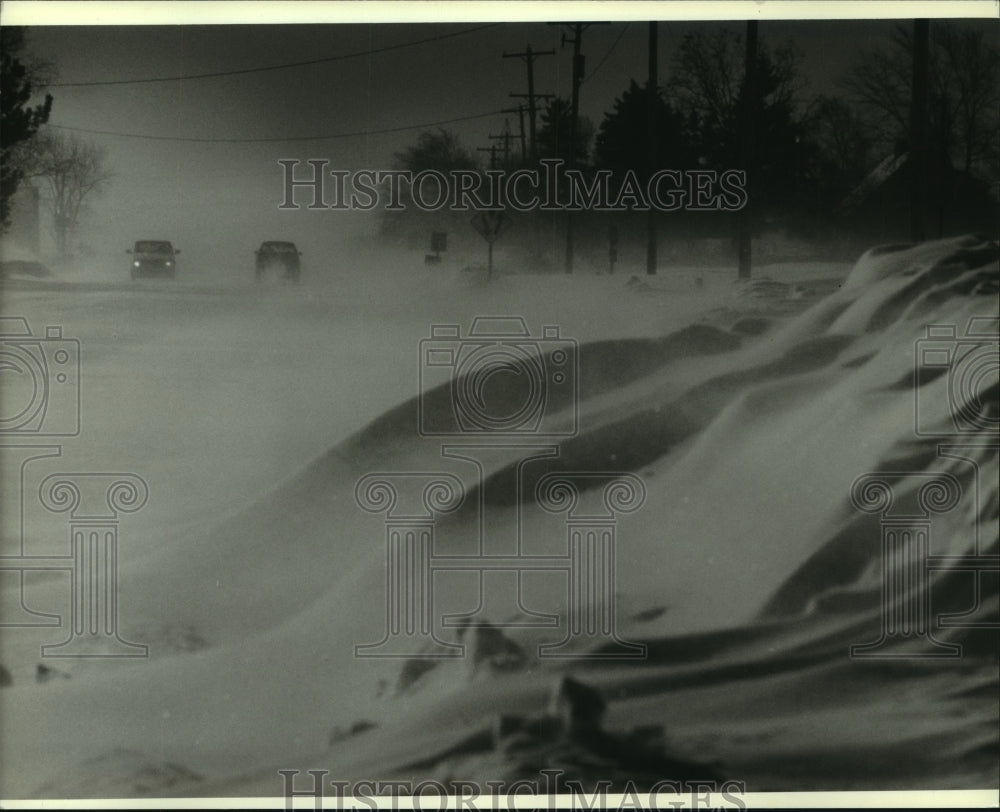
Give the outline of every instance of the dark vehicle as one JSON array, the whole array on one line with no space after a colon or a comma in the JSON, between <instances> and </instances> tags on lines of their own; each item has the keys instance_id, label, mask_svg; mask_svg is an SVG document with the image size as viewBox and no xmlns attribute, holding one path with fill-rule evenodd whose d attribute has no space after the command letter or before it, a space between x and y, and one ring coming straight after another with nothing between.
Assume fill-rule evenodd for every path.
<instances>
[{"instance_id":1,"label":"dark vehicle","mask_svg":"<svg viewBox=\"0 0 1000 812\"><path fill-rule=\"evenodd\" d=\"M176 272L176 256L180 251L174 249L170 241L160 240L140 240L135 242L134 247L125 252L132 255L131 270L131 278L136 279L142 276L166 276L173 278Z\"/></svg>"},{"instance_id":2,"label":"dark vehicle","mask_svg":"<svg viewBox=\"0 0 1000 812\"><path fill-rule=\"evenodd\" d=\"M262 281L266 275L277 273L282 278L295 282L299 280L301 268L300 258L301 254L297 249L294 243L282 241L266 241L261 244L260 248L256 251L255 276L257 281Z\"/></svg>"}]
</instances>

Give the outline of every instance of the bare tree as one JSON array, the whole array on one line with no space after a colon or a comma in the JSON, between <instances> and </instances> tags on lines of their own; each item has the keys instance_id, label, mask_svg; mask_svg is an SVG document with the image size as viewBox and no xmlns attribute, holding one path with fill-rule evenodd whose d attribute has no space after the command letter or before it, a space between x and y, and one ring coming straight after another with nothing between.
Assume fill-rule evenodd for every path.
<instances>
[{"instance_id":1,"label":"bare tree","mask_svg":"<svg viewBox=\"0 0 1000 812\"><path fill-rule=\"evenodd\" d=\"M838 200L861 182L875 164L885 156L875 154L875 137L869 130L855 106L840 98L820 95L815 98L808 109L808 129L817 147L818 160L821 165L821 187L834 190Z\"/></svg>"},{"instance_id":2,"label":"bare tree","mask_svg":"<svg viewBox=\"0 0 1000 812\"><path fill-rule=\"evenodd\" d=\"M1000 50L986 39L984 29L963 27L944 21L934 21L931 27L931 48L928 71L929 78L928 132L930 150L969 171L980 165L997 167L997 110L1000 105ZM851 100L858 106L885 151L907 144L912 86L913 36L909 27L901 26L895 29L887 47L864 52L841 81Z\"/></svg>"},{"instance_id":3,"label":"bare tree","mask_svg":"<svg viewBox=\"0 0 1000 812\"><path fill-rule=\"evenodd\" d=\"M104 188L112 176L106 167L106 154L103 148L72 135L63 135L47 130L37 136L31 144L31 154L27 159L29 176L45 180L45 198L53 217L53 229L58 251L64 255L68 253L70 238L77 228L86 201Z\"/></svg>"},{"instance_id":4,"label":"bare tree","mask_svg":"<svg viewBox=\"0 0 1000 812\"><path fill-rule=\"evenodd\" d=\"M885 147L891 148L904 139L909 127L913 52L912 35L907 28L896 27L890 42L885 49L863 51L859 59L843 78L842 83L850 98L863 111L870 130Z\"/></svg>"},{"instance_id":5,"label":"bare tree","mask_svg":"<svg viewBox=\"0 0 1000 812\"><path fill-rule=\"evenodd\" d=\"M674 103L688 115L694 117L710 127L723 127L730 129L739 117L745 78L743 38L737 31L719 30L699 30L685 35L673 63L669 89ZM762 107L793 109L803 86L798 72L800 57L789 43L770 48L763 44L758 48L756 76L760 85L756 94Z\"/></svg>"},{"instance_id":6,"label":"bare tree","mask_svg":"<svg viewBox=\"0 0 1000 812\"><path fill-rule=\"evenodd\" d=\"M998 149L997 128L1000 97L1000 49L985 40L984 31L938 26L934 40L945 68L950 91L954 99L953 114L959 145L962 150L962 165L966 172L970 171L974 164L981 161L996 166Z\"/></svg>"},{"instance_id":7,"label":"bare tree","mask_svg":"<svg viewBox=\"0 0 1000 812\"><path fill-rule=\"evenodd\" d=\"M683 139L690 144L699 163L710 169L746 168L753 176L754 216L759 224L775 218L800 218L817 200L809 184L812 144L801 99L804 84L799 72L800 54L787 42L770 44L762 38L747 59L747 42L752 29L748 29L746 37L736 30L702 29L686 34L674 55L668 85L668 102L682 115ZM754 134L752 143L743 135L751 123Z\"/></svg>"}]
</instances>

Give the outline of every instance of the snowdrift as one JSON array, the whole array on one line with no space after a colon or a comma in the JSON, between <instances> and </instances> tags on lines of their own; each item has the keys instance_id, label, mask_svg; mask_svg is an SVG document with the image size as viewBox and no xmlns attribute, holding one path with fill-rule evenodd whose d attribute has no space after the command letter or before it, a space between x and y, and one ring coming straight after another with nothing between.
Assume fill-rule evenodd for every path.
<instances>
[{"instance_id":1,"label":"snowdrift","mask_svg":"<svg viewBox=\"0 0 1000 812\"><path fill-rule=\"evenodd\" d=\"M740 305L658 337L591 341L578 347L578 395L552 395L545 408L556 439L526 438L518 448L468 449L476 440L420 435L421 421L445 420L454 404L451 384L439 384L383 413L242 512L201 535L182 536L121 570L121 604L128 609L126 633L150 643L150 660L105 667L70 663L67 679L4 688L4 797L281 795L280 769L325 769L336 779L515 780L555 767L585 783L732 778L750 790L935 789L996 787L999 754L997 640L1000 485L998 481L997 243L967 238L869 250L840 285L746 285ZM538 655L568 635L567 574L453 569L434 574L433 641L415 634L388 658L354 656L387 636L386 514L364 510L359 482L371 474L432 474L459 485L437 503L432 554L450 562L482 555L554 558L567 555L567 518L545 502L547 481L583 471L578 497L580 515L606 506L605 488L627 472L642 482L641 507L615 515L614 639L598 633L573 637L560 658ZM564 718L547 703L568 684L585 686ZM578 722L597 702L604 713L587 729ZM502 415L517 407L500 392L492 403ZM612 659L625 642L643 656ZM770 299L768 319L749 305Z\"/></svg>"}]
</instances>

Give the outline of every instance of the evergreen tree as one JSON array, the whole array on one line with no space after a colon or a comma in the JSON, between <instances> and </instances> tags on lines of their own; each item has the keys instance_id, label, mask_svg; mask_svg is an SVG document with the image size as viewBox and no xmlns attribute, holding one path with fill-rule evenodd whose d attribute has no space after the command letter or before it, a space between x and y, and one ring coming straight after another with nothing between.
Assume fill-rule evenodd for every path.
<instances>
[{"instance_id":1,"label":"evergreen tree","mask_svg":"<svg viewBox=\"0 0 1000 812\"><path fill-rule=\"evenodd\" d=\"M43 103L35 106L28 106L34 92L29 71L18 57L24 42L23 30L18 28L5 28L0 31L0 228L8 224L11 202L24 175L23 169L15 156L15 148L31 139L42 125L48 120L52 104L52 96L47 94Z\"/></svg>"},{"instance_id":2,"label":"evergreen tree","mask_svg":"<svg viewBox=\"0 0 1000 812\"><path fill-rule=\"evenodd\" d=\"M692 149L683 139L683 117L665 101L661 88L656 89L655 112L656 156L653 168L648 166L648 90L631 80L628 88L616 99L612 110L606 113L598 131L595 144L595 166L610 169L617 175L632 168L639 177L648 177L651 171L662 168L685 168L691 163Z\"/></svg>"}]
</instances>

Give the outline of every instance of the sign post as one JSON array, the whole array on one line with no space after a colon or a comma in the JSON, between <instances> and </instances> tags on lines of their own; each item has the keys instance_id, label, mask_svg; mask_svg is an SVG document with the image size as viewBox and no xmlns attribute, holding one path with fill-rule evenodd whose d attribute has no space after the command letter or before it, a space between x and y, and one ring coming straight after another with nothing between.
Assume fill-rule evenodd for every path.
<instances>
[{"instance_id":1,"label":"sign post","mask_svg":"<svg viewBox=\"0 0 1000 812\"><path fill-rule=\"evenodd\" d=\"M487 281L491 281L493 269L493 244L511 223L510 219L503 211L486 211L477 213L470 222L477 231L486 241L488 245L487 264Z\"/></svg>"},{"instance_id":2,"label":"sign post","mask_svg":"<svg viewBox=\"0 0 1000 812\"><path fill-rule=\"evenodd\" d=\"M432 231L431 236L431 243L430 250L434 252L433 254L425 254L425 264L435 264L440 263L441 259L440 253L447 249L447 232Z\"/></svg>"}]
</instances>

